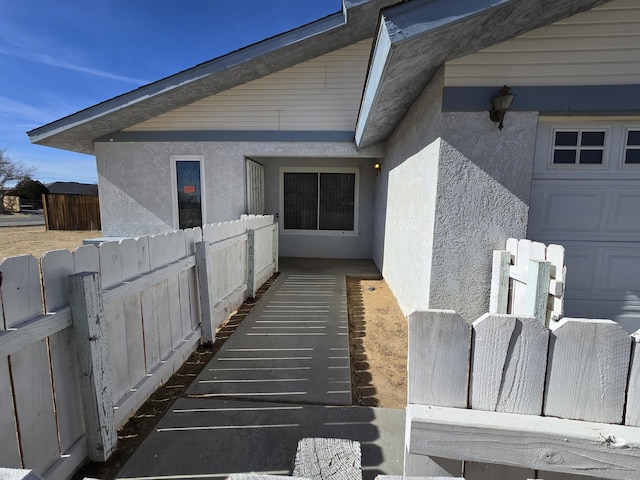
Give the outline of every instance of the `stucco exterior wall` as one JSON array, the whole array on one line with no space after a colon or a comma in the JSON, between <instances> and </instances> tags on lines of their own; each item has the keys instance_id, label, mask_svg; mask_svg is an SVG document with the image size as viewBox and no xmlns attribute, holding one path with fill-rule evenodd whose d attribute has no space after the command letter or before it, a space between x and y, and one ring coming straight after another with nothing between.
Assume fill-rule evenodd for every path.
<instances>
[{"instance_id":1,"label":"stucco exterior wall","mask_svg":"<svg viewBox=\"0 0 640 480\"><path fill-rule=\"evenodd\" d=\"M389 140L382 174L387 180L378 184L388 186L386 195L378 189L376 210L386 212L376 219L374 242L374 259L393 291L404 313L430 308L457 310L467 321L473 321L488 309L490 273L492 250L502 248L509 236L525 237L537 123L537 112L508 112L502 132L488 117L488 113L459 112L441 113L441 98L443 75L441 70L411 109ZM393 180L396 173L404 171L405 162L417 177L424 177L437 171L437 182L413 183ZM397 208L397 196L416 203L432 198L424 206L423 215L433 217L417 223L411 213L415 208ZM415 238L409 255L406 250L408 246L392 239L401 237ZM433 228L433 242L424 243L424 231ZM410 273L415 266L431 269L429 273ZM434 187L438 190L427 195L422 189ZM437 143L439 151L432 150Z\"/></svg>"},{"instance_id":2,"label":"stucco exterior wall","mask_svg":"<svg viewBox=\"0 0 640 480\"><path fill-rule=\"evenodd\" d=\"M103 232L104 236L134 236L173 231L176 227L173 195L174 181L172 177L172 156L201 156L203 163L204 223L213 223L235 219L245 212L246 195L245 172L245 158L275 158L318 159L323 162L335 159L365 159L362 164L372 165L372 158L384 156L381 148L371 148L357 152L353 144L344 142L110 142L96 143L96 158L100 189L100 197ZM272 191L278 184L270 185L271 179L265 179L265 190ZM369 180L361 185L370 185L360 192L373 191ZM370 174L361 172L361 180Z\"/></svg>"},{"instance_id":3,"label":"stucco exterior wall","mask_svg":"<svg viewBox=\"0 0 640 480\"><path fill-rule=\"evenodd\" d=\"M388 174L388 188L386 208L386 216L385 250L383 275L393 291L403 311L415 310L415 304L428 305L430 292L427 287L431 282L431 253L433 249L438 175L438 165L441 141L438 139L392 169Z\"/></svg>"},{"instance_id":4,"label":"stucco exterior wall","mask_svg":"<svg viewBox=\"0 0 640 480\"><path fill-rule=\"evenodd\" d=\"M344 235L327 233L306 235L297 233L293 234L281 231L279 238L279 245L280 255L284 257L339 258L370 259L372 246L374 206L375 184L377 178L374 169L375 159L338 158L263 158L257 160L265 166L265 207L268 213L281 215L280 208L280 169L284 167L320 167L324 168L339 167L355 167L359 170L358 228L357 235L346 234Z\"/></svg>"}]
</instances>

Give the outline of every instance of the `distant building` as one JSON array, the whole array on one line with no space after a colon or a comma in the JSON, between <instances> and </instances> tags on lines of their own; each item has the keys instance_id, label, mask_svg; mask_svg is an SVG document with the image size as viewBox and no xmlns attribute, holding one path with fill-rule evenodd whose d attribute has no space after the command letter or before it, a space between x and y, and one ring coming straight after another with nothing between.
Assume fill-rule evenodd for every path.
<instances>
[{"instance_id":1,"label":"distant building","mask_svg":"<svg viewBox=\"0 0 640 480\"><path fill-rule=\"evenodd\" d=\"M98 185L94 184L89 184L74 182L54 182L46 185L50 194L68 194L83 195L98 196Z\"/></svg>"}]
</instances>

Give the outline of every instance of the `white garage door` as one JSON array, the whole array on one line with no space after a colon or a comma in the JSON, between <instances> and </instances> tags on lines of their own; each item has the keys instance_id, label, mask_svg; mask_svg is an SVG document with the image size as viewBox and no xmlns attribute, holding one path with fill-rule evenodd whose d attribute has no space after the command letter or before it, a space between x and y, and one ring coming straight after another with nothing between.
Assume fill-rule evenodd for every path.
<instances>
[{"instance_id":1,"label":"white garage door","mask_svg":"<svg viewBox=\"0 0 640 480\"><path fill-rule=\"evenodd\" d=\"M566 248L567 280L565 299L565 317L606 318L617 321L630 333L640 328L640 121L563 121L541 119L538 131L529 219L528 238L548 243L559 243Z\"/></svg>"}]
</instances>

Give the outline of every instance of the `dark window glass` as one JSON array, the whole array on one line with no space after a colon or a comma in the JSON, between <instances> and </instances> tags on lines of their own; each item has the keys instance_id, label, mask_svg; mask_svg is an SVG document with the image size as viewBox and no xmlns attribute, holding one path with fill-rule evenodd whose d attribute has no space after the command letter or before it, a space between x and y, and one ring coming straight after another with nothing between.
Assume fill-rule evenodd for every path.
<instances>
[{"instance_id":1,"label":"dark window glass","mask_svg":"<svg viewBox=\"0 0 640 480\"><path fill-rule=\"evenodd\" d=\"M640 164L640 149L628 149L625 154L625 164Z\"/></svg>"},{"instance_id":2,"label":"dark window glass","mask_svg":"<svg viewBox=\"0 0 640 480\"><path fill-rule=\"evenodd\" d=\"M628 131L627 140L627 145L632 146L640 146L640 131Z\"/></svg>"},{"instance_id":3,"label":"dark window glass","mask_svg":"<svg viewBox=\"0 0 640 480\"><path fill-rule=\"evenodd\" d=\"M354 230L355 177L354 173L322 173L320 177L320 213L319 230L337 230L350 231Z\"/></svg>"},{"instance_id":4,"label":"dark window glass","mask_svg":"<svg viewBox=\"0 0 640 480\"><path fill-rule=\"evenodd\" d=\"M555 146L578 146L578 132L555 132Z\"/></svg>"},{"instance_id":5,"label":"dark window glass","mask_svg":"<svg viewBox=\"0 0 640 480\"><path fill-rule=\"evenodd\" d=\"M284 217L283 224L285 229L310 230L351 231L355 230L355 173L322 173L290 172L284 174Z\"/></svg>"},{"instance_id":6,"label":"dark window glass","mask_svg":"<svg viewBox=\"0 0 640 480\"><path fill-rule=\"evenodd\" d=\"M284 173L284 229L317 230L318 193L318 173Z\"/></svg>"},{"instance_id":7,"label":"dark window glass","mask_svg":"<svg viewBox=\"0 0 640 480\"><path fill-rule=\"evenodd\" d=\"M603 150L581 150L580 155L580 159L579 164L602 164L603 156Z\"/></svg>"},{"instance_id":8,"label":"dark window glass","mask_svg":"<svg viewBox=\"0 0 640 480\"><path fill-rule=\"evenodd\" d=\"M603 146L604 142L605 132L582 132L581 146Z\"/></svg>"},{"instance_id":9,"label":"dark window glass","mask_svg":"<svg viewBox=\"0 0 640 480\"><path fill-rule=\"evenodd\" d=\"M190 228L202 225L201 190L200 173L200 161L176 161L176 168L179 226L180 229Z\"/></svg>"},{"instance_id":10,"label":"dark window glass","mask_svg":"<svg viewBox=\"0 0 640 480\"><path fill-rule=\"evenodd\" d=\"M556 164L576 164L576 150L554 150L553 163Z\"/></svg>"}]
</instances>

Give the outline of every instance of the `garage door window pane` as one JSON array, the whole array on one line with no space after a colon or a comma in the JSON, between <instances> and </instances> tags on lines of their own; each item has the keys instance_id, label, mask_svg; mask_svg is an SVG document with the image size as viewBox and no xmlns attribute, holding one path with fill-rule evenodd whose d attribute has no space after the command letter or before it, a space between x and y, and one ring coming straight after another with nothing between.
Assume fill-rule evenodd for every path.
<instances>
[{"instance_id":1,"label":"garage door window pane","mask_svg":"<svg viewBox=\"0 0 640 480\"><path fill-rule=\"evenodd\" d=\"M556 150L554 153L553 164L575 164L576 160L576 150Z\"/></svg>"},{"instance_id":2,"label":"garage door window pane","mask_svg":"<svg viewBox=\"0 0 640 480\"><path fill-rule=\"evenodd\" d=\"M634 130L630 130L629 132L628 130L627 141L627 146L640 146L640 131Z\"/></svg>"},{"instance_id":3,"label":"garage door window pane","mask_svg":"<svg viewBox=\"0 0 640 480\"><path fill-rule=\"evenodd\" d=\"M581 150L580 155L580 159L579 164L602 164L602 160L603 150Z\"/></svg>"},{"instance_id":4,"label":"garage door window pane","mask_svg":"<svg viewBox=\"0 0 640 480\"><path fill-rule=\"evenodd\" d=\"M581 146L604 146L604 132L583 132L581 138Z\"/></svg>"},{"instance_id":5,"label":"garage door window pane","mask_svg":"<svg viewBox=\"0 0 640 480\"><path fill-rule=\"evenodd\" d=\"M578 132L556 132L555 145L558 146L577 146L578 136Z\"/></svg>"},{"instance_id":6,"label":"garage door window pane","mask_svg":"<svg viewBox=\"0 0 640 480\"><path fill-rule=\"evenodd\" d=\"M640 165L640 130L629 130L627 133L626 145L624 162L628 165Z\"/></svg>"}]
</instances>

